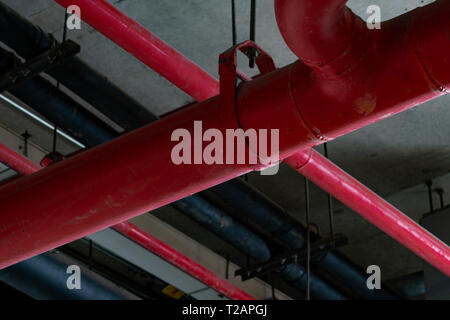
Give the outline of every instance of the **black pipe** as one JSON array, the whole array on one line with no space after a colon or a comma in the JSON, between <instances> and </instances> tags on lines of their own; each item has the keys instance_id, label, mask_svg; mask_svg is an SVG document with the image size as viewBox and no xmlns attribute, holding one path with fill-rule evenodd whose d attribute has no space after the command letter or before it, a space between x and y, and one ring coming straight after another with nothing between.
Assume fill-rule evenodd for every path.
<instances>
[{"instance_id":1,"label":"black pipe","mask_svg":"<svg viewBox=\"0 0 450 320\"><path fill-rule=\"evenodd\" d=\"M299 227L287 213L280 207L254 188L241 180L237 179L221 184L210 189L215 194L220 195L221 199L240 211L238 212L244 215L250 220L270 232L284 243L294 249L302 248L305 244L304 236L305 232L304 228ZM399 299L398 295L385 288L378 290L369 290L366 285L367 275L345 257L336 251L332 251L327 254L318 261L313 261L316 268L329 275L344 288L348 288L356 298L365 299Z\"/></svg>"},{"instance_id":2,"label":"black pipe","mask_svg":"<svg viewBox=\"0 0 450 320\"><path fill-rule=\"evenodd\" d=\"M124 289L116 285L110 281L91 271L76 260L62 253L45 253L1 270L0 271L0 281L1 281L38 300L134 300L139 298ZM80 267L81 273L81 289L74 289L70 290L67 286L67 280L70 275L66 272L69 265L76 265Z\"/></svg>"},{"instance_id":3,"label":"black pipe","mask_svg":"<svg viewBox=\"0 0 450 320\"><path fill-rule=\"evenodd\" d=\"M88 147L94 146L111 139L117 135L112 129L103 124L93 115L79 105L68 96L41 77L36 77L8 91L24 103L40 113L57 126Z\"/></svg>"},{"instance_id":4,"label":"black pipe","mask_svg":"<svg viewBox=\"0 0 450 320\"><path fill-rule=\"evenodd\" d=\"M70 57L63 63L65 64L52 69L47 73L49 74L112 120L128 131L135 129L157 119L157 117L150 113L141 105L128 95L122 91L104 76L97 72L77 57ZM52 35L45 32L22 17L15 11L0 2L0 41L4 43L25 59L29 59L33 58L49 49L56 41Z\"/></svg>"},{"instance_id":5,"label":"black pipe","mask_svg":"<svg viewBox=\"0 0 450 320\"><path fill-rule=\"evenodd\" d=\"M424 271L420 271L415 273L411 274L395 279L389 281L392 285L404 295L410 299L422 299L426 292L424 276Z\"/></svg>"},{"instance_id":6,"label":"black pipe","mask_svg":"<svg viewBox=\"0 0 450 320\"><path fill-rule=\"evenodd\" d=\"M64 129L69 134L87 146L90 147L111 139L117 135L115 131L77 103L67 95L58 89L45 79L39 76L36 76L10 89L9 92L24 103L40 113L53 123ZM0 48L0 76L15 66L17 62L17 58L13 55Z\"/></svg>"}]
</instances>

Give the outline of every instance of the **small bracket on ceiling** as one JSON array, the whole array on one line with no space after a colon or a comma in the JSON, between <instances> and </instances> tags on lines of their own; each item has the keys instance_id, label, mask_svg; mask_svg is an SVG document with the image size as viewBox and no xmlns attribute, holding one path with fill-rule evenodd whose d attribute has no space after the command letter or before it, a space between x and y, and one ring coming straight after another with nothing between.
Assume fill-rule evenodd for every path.
<instances>
[{"instance_id":1,"label":"small bracket on ceiling","mask_svg":"<svg viewBox=\"0 0 450 320\"><path fill-rule=\"evenodd\" d=\"M243 282L244 281L257 277L259 277L274 272L278 272L284 269L284 267L290 264L297 263L307 260L307 249L305 247L298 250L294 250L276 257L267 262L253 265L240 269L235 272L235 276L241 276ZM321 259L330 251L338 247L344 246L348 243L348 239L343 235L337 233L334 237L321 239L311 244L311 259Z\"/></svg>"},{"instance_id":2,"label":"small bracket on ceiling","mask_svg":"<svg viewBox=\"0 0 450 320\"><path fill-rule=\"evenodd\" d=\"M80 52L80 46L72 40L68 40L59 45L55 44L50 49L36 57L23 63L15 56L13 55L12 59L15 60L15 67L4 74L0 76L0 93L9 90L15 86L38 75L39 73L47 71L63 63L63 60Z\"/></svg>"}]
</instances>

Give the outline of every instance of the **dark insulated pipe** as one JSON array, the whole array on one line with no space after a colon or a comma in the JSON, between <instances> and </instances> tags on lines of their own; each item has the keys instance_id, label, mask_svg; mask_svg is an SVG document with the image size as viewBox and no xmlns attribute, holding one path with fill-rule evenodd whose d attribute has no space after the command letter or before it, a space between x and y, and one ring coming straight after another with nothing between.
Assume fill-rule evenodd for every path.
<instances>
[{"instance_id":1,"label":"dark insulated pipe","mask_svg":"<svg viewBox=\"0 0 450 320\"><path fill-rule=\"evenodd\" d=\"M235 179L226 183L221 184L210 189L213 193L219 194L222 199L245 215L248 219L269 231L287 245L294 249L303 247L305 243L303 230L295 225L287 213L279 206L270 200L257 190L239 179ZM315 266L320 270L329 275L344 287L349 289L355 296L364 299L398 299L397 296L385 288L378 290L368 290L366 285L367 275L364 273L346 258L337 252L331 252L318 261L315 262Z\"/></svg>"},{"instance_id":2,"label":"dark insulated pipe","mask_svg":"<svg viewBox=\"0 0 450 320\"><path fill-rule=\"evenodd\" d=\"M391 284L405 296L411 299L420 299L424 296L426 292L424 276L424 271L420 271L415 273L404 276L390 281Z\"/></svg>"},{"instance_id":3,"label":"dark insulated pipe","mask_svg":"<svg viewBox=\"0 0 450 320\"><path fill-rule=\"evenodd\" d=\"M70 57L64 63L64 65L54 68L48 72L51 76L58 80L65 86L89 103L123 128L129 131L153 121L157 120L157 117L148 112L145 108L128 95L122 91L105 77L93 69L77 57ZM22 17L17 13L2 3L0 3L0 29L5 31L0 33L0 41L6 44L19 55L26 59L33 58L49 49L56 41L52 35L45 32Z\"/></svg>"},{"instance_id":4,"label":"dark insulated pipe","mask_svg":"<svg viewBox=\"0 0 450 320\"><path fill-rule=\"evenodd\" d=\"M68 133L85 145L90 147L111 139L117 135L113 130L77 103L66 94L59 90L48 81L40 76L35 77L20 84L9 90L10 93L45 117L53 123L64 129ZM2 74L14 66L14 57L0 48L0 74Z\"/></svg>"},{"instance_id":5,"label":"dark insulated pipe","mask_svg":"<svg viewBox=\"0 0 450 320\"><path fill-rule=\"evenodd\" d=\"M193 195L170 204L197 222L221 237L238 249L259 261L266 261L270 259L270 251L265 242L245 227L233 219L226 213L221 210L199 195Z\"/></svg>"},{"instance_id":6,"label":"dark insulated pipe","mask_svg":"<svg viewBox=\"0 0 450 320\"><path fill-rule=\"evenodd\" d=\"M32 297L39 300L134 300L138 299L137 297L95 273L84 267L80 263L66 255L61 253L45 253L14 265L0 271L0 280L7 284ZM66 282L70 274L66 273L67 269L71 265L78 265L81 270L81 289L68 290Z\"/></svg>"},{"instance_id":7,"label":"dark insulated pipe","mask_svg":"<svg viewBox=\"0 0 450 320\"><path fill-rule=\"evenodd\" d=\"M175 201L172 205L187 215L195 221L204 226L235 247L250 256L258 262L265 262L269 260L270 256L270 252L265 242L223 211L213 206L209 202L197 195L193 195L180 201ZM321 279L315 275L311 273L310 286L312 299L323 300L345 300L347 298ZM279 274L283 279L293 286L304 292L306 289L307 283L306 270L300 265L296 264L292 264L285 267Z\"/></svg>"}]
</instances>

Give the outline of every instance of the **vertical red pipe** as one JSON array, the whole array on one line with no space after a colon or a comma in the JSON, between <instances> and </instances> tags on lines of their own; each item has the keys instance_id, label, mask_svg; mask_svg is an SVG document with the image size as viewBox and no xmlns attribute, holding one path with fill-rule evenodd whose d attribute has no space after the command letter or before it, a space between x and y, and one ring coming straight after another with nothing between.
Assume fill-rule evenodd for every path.
<instances>
[{"instance_id":1,"label":"vertical red pipe","mask_svg":"<svg viewBox=\"0 0 450 320\"><path fill-rule=\"evenodd\" d=\"M255 298L231 283L223 279L215 274L158 239L142 230L130 222L124 221L112 227L112 228L170 263L210 287L227 297L231 299L240 300L255 300ZM0 144L0 161L22 175L29 175L41 169L40 167L23 156L19 154L2 144Z\"/></svg>"},{"instance_id":2,"label":"vertical red pipe","mask_svg":"<svg viewBox=\"0 0 450 320\"><path fill-rule=\"evenodd\" d=\"M325 158L314 150L297 153L285 160L287 164L321 188L331 194L337 199L359 214L368 221L373 224L409 249L445 274L450 276L450 247L431 234L415 222L351 176Z\"/></svg>"}]
</instances>

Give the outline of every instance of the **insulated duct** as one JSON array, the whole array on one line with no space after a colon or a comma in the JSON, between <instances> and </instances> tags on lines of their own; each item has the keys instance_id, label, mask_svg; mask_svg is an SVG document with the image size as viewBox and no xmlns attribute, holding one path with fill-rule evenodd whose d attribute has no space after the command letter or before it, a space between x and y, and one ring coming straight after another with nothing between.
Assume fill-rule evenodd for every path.
<instances>
[{"instance_id":1,"label":"insulated duct","mask_svg":"<svg viewBox=\"0 0 450 320\"><path fill-rule=\"evenodd\" d=\"M62 253L48 252L11 266L0 271L0 280L28 295L39 300L138 300L139 298L113 283L88 269L84 267L77 261ZM70 290L66 285L69 275L66 268L71 265L76 265L82 267L82 271L81 289ZM36 274L41 275L36 278Z\"/></svg>"},{"instance_id":2,"label":"insulated duct","mask_svg":"<svg viewBox=\"0 0 450 320\"><path fill-rule=\"evenodd\" d=\"M34 109L53 123L62 128L73 137L87 146L92 146L97 145L116 136L115 131L108 126L82 107L66 94L59 90L47 80L40 76L36 76L14 87L8 91L24 103ZM14 67L15 63L15 58L10 54L0 48L0 75Z\"/></svg>"}]
</instances>

